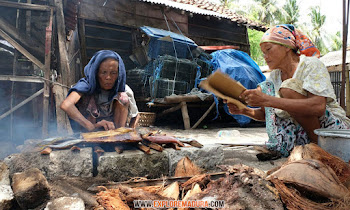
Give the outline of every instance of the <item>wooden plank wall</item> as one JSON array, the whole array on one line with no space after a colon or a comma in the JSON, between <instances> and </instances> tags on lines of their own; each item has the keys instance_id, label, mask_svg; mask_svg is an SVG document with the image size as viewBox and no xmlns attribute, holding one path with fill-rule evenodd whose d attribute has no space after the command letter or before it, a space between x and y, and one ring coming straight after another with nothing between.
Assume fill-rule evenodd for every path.
<instances>
[{"instance_id":1,"label":"wooden plank wall","mask_svg":"<svg viewBox=\"0 0 350 210\"><path fill-rule=\"evenodd\" d=\"M188 19L189 29L189 37L195 41L199 45L232 45L239 46L241 51L245 51L249 54L250 49L249 46L249 41L247 35L247 30L245 26L239 26L235 23L231 22L227 20L220 20L214 17L209 17L198 15L193 15L193 17Z\"/></svg>"},{"instance_id":2,"label":"wooden plank wall","mask_svg":"<svg viewBox=\"0 0 350 210\"><path fill-rule=\"evenodd\" d=\"M149 26L163 29L168 30L168 28L162 12L162 7L155 5L150 4L136 1L124 0L109 0L104 7L103 5L106 0L83 0L80 5L79 18L103 22L106 23L118 25L125 26L133 28L137 28L141 26ZM187 26L187 15L183 15L173 10L169 9L164 9L164 12L168 18L170 30L174 32L178 32L176 26L172 22L171 18L176 22L182 33L186 34L188 33Z\"/></svg>"}]
</instances>

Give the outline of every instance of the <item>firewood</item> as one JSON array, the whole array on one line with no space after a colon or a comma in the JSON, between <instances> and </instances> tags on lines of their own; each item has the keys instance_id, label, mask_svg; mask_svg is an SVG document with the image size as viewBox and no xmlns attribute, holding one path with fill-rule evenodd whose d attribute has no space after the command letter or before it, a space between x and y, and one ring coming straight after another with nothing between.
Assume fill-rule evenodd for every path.
<instances>
[{"instance_id":1,"label":"firewood","mask_svg":"<svg viewBox=\"0 0 350 210\"><path fill-rule=\"evenodd\" d=\"M53 150L49 147L47 147L41 151L40 154L43 155L49 155L52 151Z\"/></svg>"},{"instance_id":2,"label":"firewood","mask_svg":"<svg viewBox=\"0 0 350 210\"><path fill-rule=\"evenodd\" d=\"M175 177L184 176L191 176L201 174L201 172L202 170L196 165L186 156L179 161L175 170Z\"/></svg>"},{"instance_id":3,"label":"firewood","mask_svg":"<svg viewBox=\"0 0 350 210\"><path fill-rule=\"evenodd\" d=\"M97 146L94 147L94 152L98 154L99 156L103 154L105 152L101 147Z\"/></svg>"},{"instance_id":4,"label":"firewood","mask_svg":"<svg viewBox=\"0 0 350 210\"><path fill-rule=\"evenodd\" d=\"M174 149L177 150L181 150L181 148L177 145L179 144L173 143L168 143L167 146L169 146L169 147Z\"/></svg>"},{"instance_id":5,"label":"firewood","mask_svg":"<svg viewBox=\"0 0 350 210\"><path fill-rule=\"evenodd\" d=\"M81 149L80 148L76 146L72 146L70 150L73 151L80 151Z\"/></svg>"},{"instance_id":6,"label":"firewood","mask_svg":"<svg viewBox=\"0 0 350 210\"><path fill-rule=\"evenodd\" d=\"M209 179L209 176L206 174L198 174L200 175L196 175L191 178L184 183L180 185L182 186L180 187L185 187L190 185L194 183L199 183L203 182L203 180L207 178Z\"/></svg>"},{"instance_id":7,"label":"firewood","mask_svg":"<svg viewBox=\"0 0 350 210\"><path fill-rule=\"evenodd\" d=\"M156 143L150 142L146 140L143 140L142 143L143 144L157 151L161 152L163 151L163 147L160 145Z\"/></svg>"},{"instance_id":8,"label":"firewood","mask_svg":"<svg viewBox=\"0 0 350 210\"><path fill-rule=\"evenodd\" d=\"M115 149L115 151L119 154L123 153L124 149L121 145L116 145L114 149Z\"/></svg>"},{"instance_id":9,"label":"firewood","mask_svg":"<svg viewBox=\"0 0 350 210\"><path fill-rule=\"evenodd\" d=\"M179 189L179 185L178 182L175 182L171 184L165 188L165 189L158 193L158 194L168 198L173 198L174 200L178 200L180 191Z\"/></svg>"},{"instance_id":10,"label":"firewood","mask_svg":"<svg viewBox=\"0 0 350 210\"><path fill-rule=\"evenodd\" d=\"M139 149L145 153L147 154L151 154L150 147L148 147L142 144L138 144L136 145L138 149Z\"/></svg>"},{"instance_id":11,"label":"firewood","mask_svg":"<svg viewBox=\"0 0 350 210\"><path fill-rule=\"evenodd\" d=\"M189 200L189 199L191 196L196 194L202 192L201 188L200 188L199 184L195 184L192 188L192 189L187 192L185 196L182 200Z\"/></svg>"}]
</instances>

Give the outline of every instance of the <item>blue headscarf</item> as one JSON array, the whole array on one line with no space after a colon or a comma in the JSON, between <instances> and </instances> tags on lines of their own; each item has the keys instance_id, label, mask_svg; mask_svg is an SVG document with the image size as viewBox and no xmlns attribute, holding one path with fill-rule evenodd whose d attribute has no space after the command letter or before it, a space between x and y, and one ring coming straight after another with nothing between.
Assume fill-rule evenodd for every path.
<instances>
[{"instance_id":1,"label":"blue headscarf","mask_svg":"<svg viewBox=\"0 0 350 210\"><path fill-rule=\"evenodd\" d=\"M68 95L73 91L90 95L96 92L100 92L100 87L98 84L97 74L101 63L108 58L113 58L118 61L119 64L117 81L115 83L109 96L109 101L110 101L117 96L118 92L125 92L126 74L125 67L122 58L116 52L109 50L101 50L96 52L87 65L85 66L84 71L85 77L80 79L68 92Z\"/></svg>"}]
</instances>

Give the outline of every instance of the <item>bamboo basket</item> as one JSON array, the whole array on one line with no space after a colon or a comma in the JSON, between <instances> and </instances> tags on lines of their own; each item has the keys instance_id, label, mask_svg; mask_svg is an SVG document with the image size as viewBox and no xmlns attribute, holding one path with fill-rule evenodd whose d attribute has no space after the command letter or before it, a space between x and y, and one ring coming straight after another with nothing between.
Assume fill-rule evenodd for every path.
<instances>
[{"instance_id":1,"label":"bamboo basket","mask_svg":"<svg viewBox=\"0 0 350 210\"><path fill-rule=\"evenodd\" d=\"M138 124L138 126L143 127L148 127L152 125L154 125L154 124L156 117L156 113L150 112L139 112L140 118Z\"/></svg>"}]
</instances>

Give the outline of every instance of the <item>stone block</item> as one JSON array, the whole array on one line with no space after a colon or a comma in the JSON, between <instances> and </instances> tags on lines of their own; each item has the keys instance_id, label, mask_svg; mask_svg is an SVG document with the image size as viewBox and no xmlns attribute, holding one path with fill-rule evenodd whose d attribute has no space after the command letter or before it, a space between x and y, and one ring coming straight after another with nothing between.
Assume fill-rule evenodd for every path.
<instances>
[{"instance_id":1,"label":"stone block","mask_svg":"<svg viewBox=\"0 0 350 210\"><path fill-rule=\"evenodd\" d=\"M19 205L22 209L28 209L35 208L42 204L50 198L50 188L48 183L46 179L39 169L33 168L25 171L21 173L14 173L12 180L12 187L15 199Z\"/></svg>"},{"instance_id":2,"label":"stone block","mask_svg":"<svg viewBox=\"0 0 350 210\"><path fill-rule=\"evenodd\" d=\"M167 153L161 152L152 151L152 154L149 155L137 150L125 150L122 154L118 154L115 152L107 152L103 155L99 157L98 176L106 177L114 181L124 181L134 177L142 177L147 176L147 178L159 178L163 175L168 176L168 167L169 165Z\"/></svg>"},{"instance_id":3,"label":"stone block","mask_svg":"<svg viewBox=\"0 0 350 210\"><path fill-rule=\"evenodd\" d=\"M84 202L81 198L73 197L61 197L49 202L48 203L45 208L44 210L85 210L85 206Z\"/></svg>"},{"instance_id":4,"label":"stone block","mask_svg":"<svg viewBox=\"0 0 350 210\"><path fill-rule=\"evenodd\" d=\"M53 151L48 155L42 155L38 152L25 153L15 154L11 155L4 159L4 162L8 165L10 170L10 174L12 174L26 170L34 167L40 169L47 178L53 178L59 176L73 176L88 177L92 177L92 170L93 166L92 161L92 148L81 148L80 151L62 150L57 150Z\"/></svg>"},{"instance_id":5,"label":"stone block","mask_svg":"<svg viewBox=\"0 0 350 210\"><path fill-rule=\"evenodd\" d=\"M2 161L0 159L0 185L10 185L9 172L8 166Z\"/></svg>"},{"instance_id":6,"label":"stone block","mask_svg":"<svg viewBox=\"0 0 350 210\"><path fill-rule=\"evenodd\" d=\"M0 185L0 209L3 210L10 210L12 207L12 202L14 198L13 192L11 186L9 185Z\"/></svg>"},{"instance_id":7,"label":"stone block","mask_svg":"<svg viewBox=\"0 0 350 210\"><path fill-rule=\"evenodd\" d=\"M182 147L181 150L167 149L163 152L168 154L169 162L169 175L172 176L175 174L175 169L179 160L186 156L194 163L198 166L206 171L216 171L218 170L217 165L219 165L223 163L224 157L223 146L219 145L211 145L207 144L209 145L205 145L201 148L191 147Z\"/></svg>"}]
</instances>

